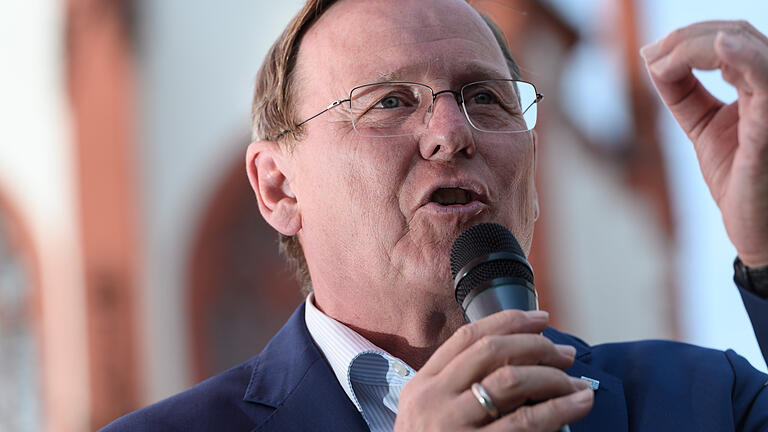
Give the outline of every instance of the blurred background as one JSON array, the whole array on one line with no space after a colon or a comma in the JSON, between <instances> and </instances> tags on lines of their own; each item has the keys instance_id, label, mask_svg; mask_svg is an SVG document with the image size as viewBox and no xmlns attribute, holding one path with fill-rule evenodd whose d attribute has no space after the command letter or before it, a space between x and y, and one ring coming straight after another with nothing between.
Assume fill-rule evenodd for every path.
<instances>
[{"instance_id":1,"label":"blurred background","mask_svg":"<svg viewBox=\"0 0 768 432\"><path fill-rule=\"evenodd\" d=\"M244 153L250 136L249 111L254 76L269 46L301 5L301 0L148 1L144 0L4 0L0 5L0 431L92 431L127 412L169 396L256 354L302 299L288 269L278 256L276 234L262 221L243 169ZM766 369L737 291L731 281L734 251L723 230L719 215L700 176L690 144L657 99L641 65L638 48L680 26L704 19L747 19L764 33L768 32L768 15L764 1L664 0L474 0L473 5L493 17L502 27L526 77L545 95L537 128L540 138L537 178L542 210L532 254L542 307L552 313L556 326L594 343L650 338L674 339L720 349L734 348L762 370ZM698 74L708 88L724 100L735 100L735 92L714 72Z\"/></svg>"}]
</instances>

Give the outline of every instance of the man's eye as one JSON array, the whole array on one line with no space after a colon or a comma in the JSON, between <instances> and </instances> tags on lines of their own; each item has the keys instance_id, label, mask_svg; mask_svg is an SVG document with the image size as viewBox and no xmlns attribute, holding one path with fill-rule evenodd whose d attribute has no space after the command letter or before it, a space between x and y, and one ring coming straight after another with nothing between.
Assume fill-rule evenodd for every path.
<instances>
[{"instance_id":1,"label":"man's eye","mask_svg":"<svg viewBox=\"0 0 768 432\"><path fill-rule=\"evenodd\" d=\"M380 100L373 108L381 108L388 109L397 108L402 105L401 101L398 97L394 96L389 96Z\"/></svg>"},{"instance_id":2,"label":"man's eye","mask_svg":"<svg viewBox=\"0 0 768 432\"><path fill-rule=\"evenodd\" d=\"M496 98L490 93L486 92L481 92L483 93L478 93L473 96L471 101L477 104L491 104L496 102Z\"/></svg>"}]
</instances>

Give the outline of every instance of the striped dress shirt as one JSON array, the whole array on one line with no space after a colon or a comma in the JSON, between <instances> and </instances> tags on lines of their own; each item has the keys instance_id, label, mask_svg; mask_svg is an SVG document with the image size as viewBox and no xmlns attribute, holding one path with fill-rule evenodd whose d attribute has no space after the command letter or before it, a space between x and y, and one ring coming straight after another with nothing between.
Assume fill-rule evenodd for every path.
<instances>
[{"instance_id":1,"label":"striped dress shirt","mask_svg":"<svg viewBox=\"0 0 768 432\"><path fill-rule=\"evenodd\" d=\"M306 298L305 319L309 333L326 358L343 389L362 415L371 431L393 431L401 389L410 378L414 376L415 371L403 361L389 354L346 326L326 315L313 305L313 293Z\"/></svg>"}]
</instances>

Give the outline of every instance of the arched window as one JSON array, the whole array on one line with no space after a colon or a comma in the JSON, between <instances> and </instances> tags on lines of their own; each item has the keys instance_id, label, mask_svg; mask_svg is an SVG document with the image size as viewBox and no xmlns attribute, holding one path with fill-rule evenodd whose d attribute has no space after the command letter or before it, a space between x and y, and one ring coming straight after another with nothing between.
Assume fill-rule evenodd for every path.
<instances>
[{"instance_id":1,"label":"arched window","mask_svg":"<svg viewBox=\"0 0 768 432\"><path fill-rule=\"evenodd\" d=\"M190 293L190 324L193 379L199 381L231 367L258 353L279 329L302 300L298 285L278 252L278 234L261 218L255 196L250 186L242 162L238 159L228 171L221 185L215 192L204 212L201 225L195 239L189 269Z\"/></svg>"},{"instance_id":2,"label":"arched window","mask_svg":"<svg viewBox=\"0 0 768 432\"><path fill-rule=\"evenodd\" d=\"M31 246L19 220L0 195L0 430L27 432L43 430L40 377L41 365L39 350L37 326L37 283Z\"/></svg>"}]
</instances>

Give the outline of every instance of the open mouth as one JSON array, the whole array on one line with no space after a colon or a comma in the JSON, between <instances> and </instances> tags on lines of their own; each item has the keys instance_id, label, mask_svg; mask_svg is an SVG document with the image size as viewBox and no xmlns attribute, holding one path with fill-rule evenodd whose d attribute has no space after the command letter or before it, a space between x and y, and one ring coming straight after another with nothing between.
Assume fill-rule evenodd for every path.
<instances>
[{"instance_id":1,"label":"open mouth","mask_svg":"<svg viewBox=\"0 0 768 432\"><path fill-rule=\"evenodd\" d=\"M474 194L468 190L460 188L439 188L430 195L429 201L444 206L461 205L465 205L475 200Z\"/></svg>"}]
</instances>

